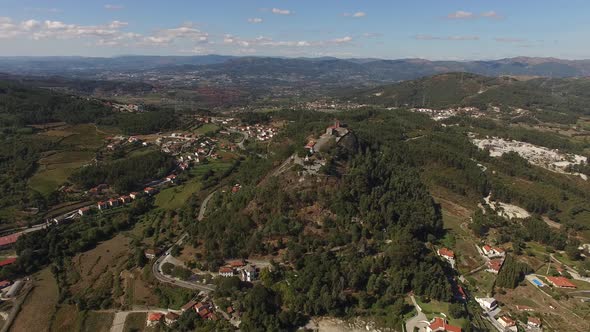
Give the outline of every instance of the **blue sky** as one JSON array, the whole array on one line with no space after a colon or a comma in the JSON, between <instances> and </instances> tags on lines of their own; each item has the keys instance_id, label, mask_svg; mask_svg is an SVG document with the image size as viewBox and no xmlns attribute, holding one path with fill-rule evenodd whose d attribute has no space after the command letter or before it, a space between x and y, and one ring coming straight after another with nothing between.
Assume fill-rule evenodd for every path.
<instances>
[{"instance_id":1,"label":"blue sky","mask_svg":"<svg viewBox=\"0 0 590 332\"><path fill-rule=\"evenodd\" d=\"M535 56L580 59L590 58L589 30L590 1L584 0L317 0L171 0L163 1L141 0L102 1L90 0L0 0L0 55L63 55L108 56L130 54L173 55L223 54L242 55L368 57L393 58L421 58L445 60L493 59L516 56Z\"/></svg>"}]
</instances>

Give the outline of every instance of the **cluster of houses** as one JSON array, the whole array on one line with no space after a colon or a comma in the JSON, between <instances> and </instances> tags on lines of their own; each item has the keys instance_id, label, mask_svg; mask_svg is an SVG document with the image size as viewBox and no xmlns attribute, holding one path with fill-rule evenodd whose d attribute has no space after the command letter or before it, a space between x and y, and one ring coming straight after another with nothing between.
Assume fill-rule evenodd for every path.
<instances>
[{"instance_id":1,"label":"cluster of houses","mask_svg":"<svg viewBox=\"0 0 590 332\"><path fill-rule=\"evenodd\" d=\"M229 277L238 276L242 281L247 282L252 282L257 279L258 273L256 269L253 265L249 264L242 260L237 260L235 261L231 261L228 265L220 267L218 272L221 277Z\"/></svg>"},{"instance_id":2,"label":"cluster of houses","mask_svg":"<svg viewBox=\"0 0 590 332\"><path fill-rule=\"evenodd\" d=\"M116 150L122 146L130 144L147 146L148 144L149 143L143 141L137 137L136 136L132 136L128 137L119 135L120 136L111 137L107 137L106 140L108 141L107 148L109 150Z\"/></svg>"},{"instance_id":3,"label":"cluster of houses","mask_svg":"<svg viewBox=\"0 0 590 332\"><path fill-rule=\"evenodd\" d=\"M487 260L486 267L486 271L491 273L498 274L501 269L503 265L506 254L505 249L498 247L493 247L487 244L479 248L481 253Z\"/></svg>"},{"instance_id":4,"label":"cluster of houses","mask_svg":"<svg viewBox=\"0 0 590 332\"><path fill-rule=\"evenodd\" d=\"M128 195L124 195L117 198L111 198L106 201L99 201L97 204L97 209L101 211L104 210L117 207L123 205L130 203L134 200L144 195L151 196L158 193L158 189L150 187L146 187L142 192L133 192ZM79 213L81 216L86 215L90 211L90 207L87 207L79 209ZM166 181L172 182L176 177L175 175L172 175L168 177L167 176Z\"/></svg>"},{"instance_id":5,"label":"cluster of houses","mask_svg":"<svg viewBox=\"0 0 590 332\"><path fill-rule=\"evenodd\" d=\"M272 126L260 124L251 125L239 126L231 127L230 129L237 131L243 132L248 134L248 136L256 139L259 141L267 141L273 138L278 133L278 129Z\"/></svg>"},{"instance_id":6,"label":"cluster of houses","mask_svg":"<svg viewBox=\"0 0 590 332\"><path fill-rule=\"evenodd\" d=\"M414 108L410 110L414 112L425 114L429 116L436 121L440 121L458 115L467 115L473 117L480 117L482 114L477 107L460 107L458 108L441 109L419 108Z\"/></svg>"},{"instance_id":7,"label":"cluster of houses","mask_svg":"<svg viewBox=\"0 0 590 332\"><path fill-rule=\"evenodd\" d=\"M213 304L209 301L205 299L204 301L199 302L192 300L185 304L181 309L182 312L185 312L189 310L194 310L202 319L215 321L219 319L215 312L215 308Z\"/></svg>"},{"instance_id":8,"label":"cluster of houses","mask_svg":"<svg viewBox=\"0 0 590 332\"><path fill-rule=\"evenodd\" d=\"M500 311L497 300L490 297L486 298L482 298L476 297L475 299L482 309L491 314L492 317L495 317ZM518 325L516 321L510 315L504 314L499 316L496 320L497 324L505 331L509 331L518 332ZM529 316L527 321L526 328L532 331L540 328L542 324L540 319L535 317ZM524 311L532 311L532 308L525 306L516 306L517 310Z\"/></svg>"},{"instance_id":9,"label":"cluster of houses","mask_svg":"<svg viewBox=\"0 0 590 332\"><path fill-rule=\"evenodd\" d=\"M159 324L163 322L168 326L172 325L177 321L180 316L180 315L174 312L170 311L169 312L165 314L160 312L154 312L148 313L146 324L149 327L154 327Z\"/></svg>"},{"instance_id":10,"label":"cluster of houses","mask_svg":"<svg viewBox=\"0 0 590 332\"><path fill-rule=\"evenodd\" d=\"M110 107L115 111L120 112L128 112L130 113L143 112L143 108L141 105L135 104L121 104L117 103L107 102L104 104Z\"/></svg>"}]
</instances>

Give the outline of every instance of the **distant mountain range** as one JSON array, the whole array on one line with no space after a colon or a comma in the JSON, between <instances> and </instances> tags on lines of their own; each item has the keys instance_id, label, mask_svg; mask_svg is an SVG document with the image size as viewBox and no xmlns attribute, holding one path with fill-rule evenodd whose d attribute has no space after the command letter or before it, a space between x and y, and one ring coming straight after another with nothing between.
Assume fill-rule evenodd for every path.
<instances>
[{"instance_id":1,"label":"distant mountain range","mask_svg":"<svg viewBox=\"0 0 590 332\"><path fill-rule=\"evenodd\" d=\"M0 57L0 72L23 75L76 75L89 76L105 71L128 72L147 71L173 72L196 71L213 75L221 72L239 75L269 76L292 75L314 79L344 79L348 76L354 80L359 79L378 82L393 82L448 72L466 72L490 76L514 75L518 76L571 77L590 76L590 60L567 60L552 58L538 58L522 57L485 61L433 61L421 59L402 59L398 60L366 59L310 58L248 57L240 57L216 55L205 55L201 56L124 56L108 58L88 57Z\"/></svg>"}]
</instances>

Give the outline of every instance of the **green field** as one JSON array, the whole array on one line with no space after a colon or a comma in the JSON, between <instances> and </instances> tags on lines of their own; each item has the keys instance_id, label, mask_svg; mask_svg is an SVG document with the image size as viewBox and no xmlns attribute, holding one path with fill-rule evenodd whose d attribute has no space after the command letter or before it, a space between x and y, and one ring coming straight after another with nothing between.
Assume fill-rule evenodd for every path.
<instances>
[{"instance_id":1,"label":"green field","mask_svg":"<svg viewBox=\"0 0 590 332\"><path fill-rule=\"evenodd\" d=\"M40 166L35 174L31 178L29 181L29 186L33 189L38 191L44 195L48 195L60 185L65 182L75 169L76 169L91 161L94 157L94 152L90 151L62 151L50 155L44 158L39 161Z\"/></svg>"},{"instance_id":2,"label":"green field","mask_svg":"<svg viewBox=\"0 0 590 332\"><path fill-rule=\"evenodd\" d=\"M189 172L191 179L180 185L171 187L163 190L156 196L155 205L162 208L169 209L176 209L182 207L189 198L200 190L202 185L200 180L203 175L210 170L216 172L222 172L228 169L232 164L225 162L218 160L220 161L214 161L196 166L189 170Z\"/></svg>"},{"instance_id":3,"label":"green field","mask_svg":"<svg viewBox=\"0 0 590 332\"><path fill-rule=\"evenodd\" d=\"M205 135L209 133L213 133L217 131L219 128L220 127L214 124L204 124L197 129L196 128L195 133L201 135Z\"/></svg>"},{"instance_id":4,"label":"green field","mask_svg":"<svg viewBox=\"0 0 590 332\"><path fill-rule=\"evenodd\" d=\"M130 313L127 317L125 322L123 331L125 332L140 331L145 331L146 327L146 325L147 313Z\"/></svg>"},{"instance_id":5,"label":"green field","mask_svg":"<svg viewBox=\"0 0 590 332\"><path fill-rule=\"evenodd\" d=\"M182 207L189 198L193 194L199 191L201 187L201 183L196 179L191 179L191 180L181 185L165 189L156 195L155 205L162 208L169 209L176 209Z\"/></svg>"},{"instance_id":6,"label":"green field","mask_svg":"<svg viewBox=\"0 0 590 332\"><path fill-rule=\"evenodd\" d=\"M74 170L90 162L94 157L96 152L104 143L104 139L108 133L90 124L80 124L82 125L67 126L58 130L43 132L39 136L52 141L59 142L54 152L50 153L39 160L39 167L37 171L29 180L29 186L33 189L47 196L67 180Z\"/></svg>"}]
</instances>

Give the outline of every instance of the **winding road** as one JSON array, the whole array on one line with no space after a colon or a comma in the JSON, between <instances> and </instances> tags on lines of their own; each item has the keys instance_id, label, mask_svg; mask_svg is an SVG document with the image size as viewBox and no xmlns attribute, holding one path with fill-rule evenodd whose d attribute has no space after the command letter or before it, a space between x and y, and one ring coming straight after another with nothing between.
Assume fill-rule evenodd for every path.
<instances>
[{"instance_id":1,"label":"winding road","mask_svg":"<svg viewBox=\"0 0 590 332\"><path fill-rule=\"evenodd\" d=\"M188 233L184 233L176 243L169 247L162 256L157 258L152 267L152 272L155 278L162 283L166 283L187 289L210 292L208 291L214 291L215 287L214 285L187 281L183 280L167 275L162 272L162 265L167 262L173 259L171 256L171 251L174 246L181 246L189 235ZM217 191L215 190L208 195L203 201L200 208L197 220L200 221L204 219L208 203L213 196Z\"/></svg>"}]
</instances>

